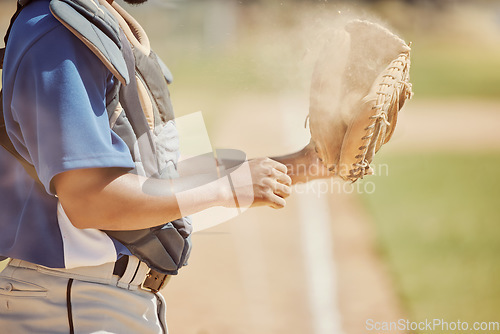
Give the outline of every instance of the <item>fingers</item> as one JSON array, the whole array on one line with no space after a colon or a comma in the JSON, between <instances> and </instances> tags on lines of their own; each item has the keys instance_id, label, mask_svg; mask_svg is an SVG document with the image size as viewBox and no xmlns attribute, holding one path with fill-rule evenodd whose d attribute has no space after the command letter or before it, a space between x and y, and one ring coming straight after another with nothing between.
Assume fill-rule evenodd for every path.
<instances>
[{"instance_id":1,"label":"fingers","mask_svg":"<svg viewBox=\"0 0 500 334\"><path fill-rule=\"evenodd\" d=\"M264 158L262 159L257 159L259 162L261 167L268 170L268 173L271 174L273 173L273 169L279 172L286 174L288 169L287 166L279 162L269 158Z\"/></svg>"},{"instance_id":2,"label":"fingers","mask_svg":"<svg viewBox=\"0 0 500 334\"><path fill-rule=\"evenodd\" d=\"M292 180L289 175L288 176L285 170L285 172L281 172L283 171L272 168L268 170L268 177L269 177L277 181L282 184L290 186L291 184L292 186Z\"/></svg>"},{"instance_id":3,"label":"fingers","mask_svg":"<svg viewBox=\"0 0 500 334\"><path fill-rule=\"evenodd\" d=\"M252 173L252 178L254 185L254 199L253 206L265 205L276 209L283 208L286 204L285 198L291 194L292 179L287 174L287 166L269 158L261 158L250 161Z\"/></svg>"},{"instance_id":4,"label":"fingers","mask_svg":"<svg viewBox=\"0 0 500 334\"><path fill-rule=\"evenodd\" d=\"M287 166L281 163L271 159L269 159L271 164L273 168L281 172L282 173L287 174Z\"/></svg>"},{"instance_id":5,"label":"fingers","mask_svg":"<svg viewBox=\"0 0 500 334\"><path fill-rule=\"evenodd\" d=\"M292 184L292 179L287 174L288 169L287 166L281 163L276 161L269 158L266 159L262 161L265 165L266 170L267 169L268 176L274 178L279 182L283 184L290 185Z\"/></svg>"},{"instance_id":6,"label":"fingers","mask_svg":"<svg viewBox=\"0 0 500 334\"><path fill-rule=\"evenodd\" d=\"M271 207L275 209L279 209L285 207L286 203L285 199L271 192L269 192L267 197L268 205Z\"/></svg>"},{"instance_id":7,"label":"fingers","mask_svg":"<svg viewBox=\"0 0 500 334\"><path fill-rule=\"evenodd\" d=\"M273 192L279 196L283 198L284 198L288 197L291 193L291 187L287 186L278 182L276 183L275 184L275 188Z\"/></svg>"},{"instance_id":8,"label":"fingers","mask_svg":"<svg viewBox=\"0 0 500 334\"><path fill-rule=\"evenodd\" d=\"M286 165L271 159L266 159L266 161L272 169L269 172L269 176L266 183L269 187L271 191L268 192L267 200L269 201L269 206L275 209L283 208L286 204L285 198L291 194L291 186L292 182L291 178L287 174L287 169Z\"/></svg>"},{"instance_id":9,"label":"fingers","mask_svg":"<svg viewBox=\"0 0 500 334\"><path fill-rule=\"evenodd\" d=\"M291 187L288 185L279 182L270 178L266 178L268 179L265 179L264 184L268 187L269 187L270 191L275 194L282 198L284 198L288 197L291 193Z\"/></svg>"},{"instance_id":10,"label":"fingers","mask_svg":"<svg viewBox=\"0 0 500 334\"><path fill-rule=\"evenodd\" d=\"M284 173L277 171L276 180L282 184L289 186L293 185L292 184L292 179L285 173Z\"/></svg>"}]
</instances>

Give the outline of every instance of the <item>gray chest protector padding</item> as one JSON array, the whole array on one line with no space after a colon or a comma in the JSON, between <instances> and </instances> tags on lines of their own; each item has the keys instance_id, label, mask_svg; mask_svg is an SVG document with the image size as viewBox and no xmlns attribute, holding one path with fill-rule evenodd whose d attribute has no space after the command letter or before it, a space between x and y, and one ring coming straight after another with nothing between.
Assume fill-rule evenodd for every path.
<instances>
[{"instance_id":1,"label":"gray chest protector padding","mask_svg":"<svg viewBox=\"0 0 500 334\"><path fill-rule=\"evenodd\" d=\"M129 76L124 58L121 52L122 45L120 40L119 25L116 19L103 7L91 0L55 0L50 2L50 10L57 19L87 45L119 80L124 84L128 84L129 80Z\"/></svg>"},{"instance_id":2,"label":"gray chest protector padding","mask_svg":"<svg viewBox=\"0 0 500 334\"><path fill-rule=\"evenodd\" d=\"M128 146L136 166L134 173L155 178L174 178L178 176L176 169L178 150L178 137L174 135L164 136L165 131L175 133L174 115L170 101L167 83L171 81L171 73L152 51L148 56L131 47L117 21L106 8L91 0L51 0L50 10L57 19L87 45L118 80L112 92L108 94L107 104L108 114L112 120L112 130L120 136ZM192 228L189 216L157 227L134 231L104 231L110 236L124 244L132 253L148 264L150 268L165 274L175 274L187 261L191 247L190 236ZM148 123L141 105L141 97L149 99L152 106L152 120ZM137 82L141 82L148 96L139 96Z\"/></svg>"}]
</instances>

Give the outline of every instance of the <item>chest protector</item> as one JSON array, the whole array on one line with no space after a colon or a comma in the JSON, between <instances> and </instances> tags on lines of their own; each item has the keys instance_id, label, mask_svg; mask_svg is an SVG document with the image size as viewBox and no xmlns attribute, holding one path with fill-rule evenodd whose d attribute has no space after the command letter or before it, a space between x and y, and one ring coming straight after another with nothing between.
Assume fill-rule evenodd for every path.
<instances>
[{"instance_id":1,"label":"chest protector","mask_svg":"<svg viewBox=\"0 0 500 334\"><path fill-rule=\"evenodd\" d=\"M173 111L169 96L168 85L173 79L169 70L149 47L149 42L142 28L131 16L116 3L110 4L105 0L51 0L50 9L53 15L91 50L112 73L116 79L112 91L107 93L107 110L111 128L127 145L135 164L134 173L148 177L165 179L178 177L176 168L179 148L179 139L175 124ZM190 235L193 227L188 216L157 227L133 231L103 231L123 244L152 269L164 274L176 274L181 267L186 264L191 248Z\"/></svg>"}]
</instances>

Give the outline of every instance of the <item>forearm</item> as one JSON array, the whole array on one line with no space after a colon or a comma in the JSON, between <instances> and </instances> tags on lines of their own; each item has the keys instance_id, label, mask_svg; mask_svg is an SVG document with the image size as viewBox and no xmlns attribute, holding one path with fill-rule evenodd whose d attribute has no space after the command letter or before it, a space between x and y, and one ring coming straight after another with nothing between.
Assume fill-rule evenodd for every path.
<instances>
[{"instance_id":1,"label":"forearm","mask_svg":"<svg viewBox=\"0 0 500 334\"><path fill-rule=\"evenodd\" d=\"M268 158L259 158L247 161L222 173L215 168L190 176L183 176L169 180L152 179L132 174L121 168L100 168L73 170L64 172L55 176L52 182L63 208L73 225L78 228L92 228L104 230L134 230L158 226L170 221L216 206L259 206L264 205L276 208L284 207L286 198L290 193L291 180L286 174L286 166Z\"/></svg>"},{"instance_id":2,"label":"forearm","mask_svg":"<svg viewBox=\"0 0 500 334\"><path fill-rule=\"evenodd\" d=\"M287 166L287 172L292 180L292 184L302 183L317 179L326 178L332 176L323 165L315 152L313 144L310 143L301 150L291 154L274 157L271 158Z\"/></svg>"},{"instance_id":3,"label":"forearm","mask_svg":"<svg viewBox=\"0 0 500 334\"><path fill-rule=\"evenodd\" d=\"M141 229L160 225L187 215L195 213L217 205L224 205L231 190L224 189L225 184L223 179L214 180L214 178L208 179L208 176L199 175L194 178L187 177L170 180L149 179L122 171L118 169L103 169L98 173L94 172L89 175L89 171L73 171L69 173L85 173L86 181L74 188L67 185L56 188L61 203L72 223L79 228L95 228L105 230L130 230ZM64 184L64 175L57 180L59 185ZM79 175L69 175L74 177Z\"/></svg>"},{"instance_id":4,"label":"forearm","mask_svg":"<svg viewBox=\"0 0 500 334\"><path fill-rule=\"evenodd\" d=\"M303 155L301 151L286 155L274 157L270 157L273 159L287 166L287 173L292 180L292 184L302 183L303 182L307 182L308 168L305 163Z\"/></svg>"}]
</instances>

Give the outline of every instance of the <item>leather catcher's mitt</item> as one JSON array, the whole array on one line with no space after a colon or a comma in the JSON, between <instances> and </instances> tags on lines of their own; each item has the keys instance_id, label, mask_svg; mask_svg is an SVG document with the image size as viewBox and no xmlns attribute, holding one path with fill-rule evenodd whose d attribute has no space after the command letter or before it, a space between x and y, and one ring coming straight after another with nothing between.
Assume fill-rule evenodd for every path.
<instances>
[{"instance_id":1,"label":"leather catcher's mitt","mask_svg":"<svg viewBox=\"0 0 500 334\"><path fill-rule=\"evenodd\" d=\"M331 33L317 62L312 76L309 119L311 136L319 158L332 174L338 175L344 179L354 181L373 172L370 165L376 152L392 137L397 120L398 113L406 100L412 96L409 80L410 58L410 47L401 39L380 25L366 21L356 20L347 23L344 28Z\"/></svg>"}]
</instances>

